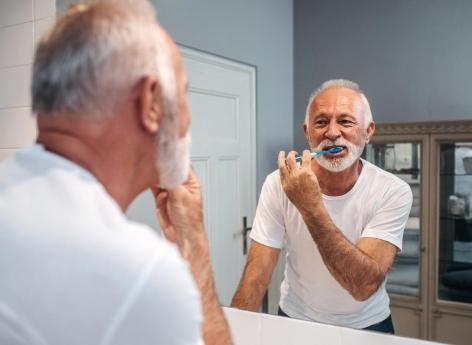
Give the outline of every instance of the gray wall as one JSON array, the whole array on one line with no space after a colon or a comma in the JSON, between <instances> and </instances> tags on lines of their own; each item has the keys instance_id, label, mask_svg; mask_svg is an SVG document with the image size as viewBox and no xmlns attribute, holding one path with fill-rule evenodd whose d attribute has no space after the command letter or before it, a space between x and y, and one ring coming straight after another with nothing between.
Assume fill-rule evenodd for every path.
<instances>
[{"instance_id":1,"label":"gray wall","mask_svg":"<svg viewBox=\"0 0 472 345\"><path fill-rule=\"evenodd\" d=\"M276 168L278 150L292 148L293 142L293 0L287 0L176 0L152 0L158 11L158 19L164 27L178 43L194 48L256 66L257 74L257 196L267 174ZM62 9L71 0L57 0L58 8Z\"/></svg>"},{"instance_id":2,"label":"gray wall","mask_svg":"<svg viewBox=\"0 0 472 345\"><path fill-rule=\"evenodd\" d=\"M421 121L463 119L472 119L472 0L316 0L294 0L294 111L294 143L298 150L306 146L301 130L307 100L312 90L325 80L337 77L348 78L358 82L364 90L371 103L374 119L379 122Z\"/></svg>"}]
</instances>

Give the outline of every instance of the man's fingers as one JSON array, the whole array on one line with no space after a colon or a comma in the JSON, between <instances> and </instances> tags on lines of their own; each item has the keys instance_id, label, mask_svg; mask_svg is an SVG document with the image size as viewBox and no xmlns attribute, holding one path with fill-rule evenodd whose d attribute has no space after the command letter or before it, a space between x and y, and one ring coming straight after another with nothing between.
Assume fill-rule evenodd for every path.
<instances>
[{"instance_id":1,"label":"man's fingers","mask_svg":"<svg viewBox=\"0 0 472 345\"><path fill-rule=\"evenodd\" d=\"M278 160L279 172L282 180L284 180L286 177L288 173L286 163L285 155L285 151L280 151L278 155Z\"/></svg>"},{"instance_id":2,"label":"man's fingers","mask_svg":"<svg viewBox=\"0 0 472 345\"><path fill-rule=\"evenodd\" d=\"M172 203L178 201L187 196L196 197L201 199L201 186L197 176L195 172L191 166L189 173L189 175L187 179L181 186L168 190L169 199Z\"/></svg>"},{"instance_id":3,"label":"man's fingers","mask_svg":"<svg viewBox=\"0 0 472 345\"><path fill-rule=\"evenodd\" d=\"M158 209L163 208L165 208L165 204L166 204L168 199L168 195L167 191L161 190L159 193L155 194L155 200L156 206Z\"/></svg>"},{"instance_id":4,"label":"man's fingers","mask_svg":"<svg viewBox=\"0 0 472 345\"><path fill-rule=\"evenodd\" d=\"M155 199L157 215L158 216L158 220L162 229L166 229L172 226L171 225L171 224L167 209L168 195L169 194L165 191L161 191L156 197Z\"/></svg>"},{"instance_id":5,"label":"man's fingers","mask_svg":"<svg viewBox=\"0 0 472 345\"><path fill-rule=\"evenodd\" d=\"M195 186L195 185L199 186L200 185L199 180L193 167L194 166L190 166L189 175L187 181L184 183L191 186Z\"/></svg>"},{"instance_id":6,"label":"man's fingers","mask_svg":"<svg viewBox=\"0 0 472 345\"><path fill-rule=\"evenodd\" d=\"M295 159L295 155L298 153L295 151L290 151L288 155L287 154L286 162L288 163L286 163L290 171L297 169L297 164Z\"/></svg>"},{"instance_id":7,"label":"man's fingers","mask_svg":"<svg viewBox=\"0 0 472 345\"><path fill-rule=\"evenodd\" d=\"M162 231L167 240L168 240L174 243L177 243L177 237L174 228L171 226L169 226L165 228L163 226Z\"/></svg>"},{"instance_id":8,"label":"man's fingers","mask_svg":"<svg viewBox=\"0 0 472 345\"><path fill-rule=\"evenodd\" d=\"M164 191L163 189L157 186L155 186L150 188L152 193L153 193L155 199L156 197L157 199L158 194Z\"/></svg>"},{"instance_id":9,"label":"man's fingers","mask_svg":"<svg viewBox=\"0 0 472 345\"><path fill-rule=\"evenodd\" d=\"M301 166L303 168L310 168L311 164L311 154L309 150L304 150L303 152Z\"/></svg>"},{"instance_id":10,"label":"man's fingers","mask_svg":"<svg viewBox=\"0 0 472 345\"><path fill-rule=\"evenodd\" d=\"M168 216L167 211L164 209L158 209L157 212L157 216L161 229L163 229L163 230L171 227L171 223Z\"/></svg>"}]
</instances>

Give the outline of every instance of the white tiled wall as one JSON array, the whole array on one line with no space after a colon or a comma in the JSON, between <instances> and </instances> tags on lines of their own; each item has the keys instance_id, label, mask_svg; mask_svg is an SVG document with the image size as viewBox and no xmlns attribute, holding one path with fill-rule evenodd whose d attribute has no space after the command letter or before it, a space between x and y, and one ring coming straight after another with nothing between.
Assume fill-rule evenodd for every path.
<instances>
[{"instance_id":1,"label":"white tiled wall","mask_svg":"<svg viewBox=\"0 0 472 345\"><path fill-rule=\"evenodd\" d=\"M54 23L56 10L55 0L0 0L0 161L18 149L34 142L36 135L36 127L35 120L31 114L31 103L30 90L32 65L35 44L46 30Z\"/></svg>"}]
</instances>

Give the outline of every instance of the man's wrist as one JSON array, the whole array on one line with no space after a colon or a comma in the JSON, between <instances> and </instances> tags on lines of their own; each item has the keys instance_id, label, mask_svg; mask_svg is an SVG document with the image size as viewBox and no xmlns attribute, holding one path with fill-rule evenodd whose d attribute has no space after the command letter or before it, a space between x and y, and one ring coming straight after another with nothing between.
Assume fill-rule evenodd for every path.
<instances>
[{"instance_id":1,"label":"man's wrist","mask_svg":"<svg viewBox=\"0 0 472 345\"><path fill-rule=\"evenodd\" d=\"M310 233L315 241L318 241L331 227L332 221L321 199L319 202L315 202L308 208L304 209L301 213L303 219Z\"/></svg>"},{"instance_id":2,"label":"man's wrist","mask_svg":"<svg viewBox=\"0 0 472 345\"><path fill-rule=\"evenodd\" d=\"M312 219L316 221L319 217L325 213L326 212L322 212L325 211L324 205L321 199L317 200L318 199L310 199L312 200L308 200L303 204L299 207L299 211L302 216L305 220Z\"/></svg>"},{"instance_id":3,"label":"man's wrist","mask_svg":"<svg viewBox=\"0 0 472 345\"><path fill-rule=\"evenodd\" d=\"M178 245L183 257L190 260L192 256L199 255L208 255L208 242L205 230L203 224L197 224L191 229L179 240Z\"/></svg>"}]
</instances>

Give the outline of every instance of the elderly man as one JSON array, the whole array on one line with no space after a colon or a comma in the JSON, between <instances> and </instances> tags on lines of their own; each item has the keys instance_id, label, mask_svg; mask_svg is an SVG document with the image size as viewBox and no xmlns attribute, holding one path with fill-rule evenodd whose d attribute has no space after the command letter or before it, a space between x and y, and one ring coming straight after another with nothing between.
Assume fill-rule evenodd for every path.
<instances>
[{"instance_id":1,"label":"elderly man","mask_svg":"<svg viewBox=\"0 0 472 345\"><path fill-rule=\"evenodd\" d=\"M282 246L286 243L287 251L287 262L284 279L282 284L279 314L296 318L355 328L375 330L393 333L393 326L390 315L389 300L385 286L386 275L402 245L402 236L412 203L412 195L409 186L398 178L361 159L360 155L372 136L375 128L368 101L358 85L346 80L331 80L323 84L311 97L307 107L304 131L311 150L327 150L335 146L343 147L341 152L320 156L312 160L308 150L304 151L301 163L297 165L293 150L286 158L284 151L280 152L278 159L279 169L268 176L263 186L251 235L252 243L243 277L231 304L240 309L257 310L268 284Z\"/></svg>"},{"instance_id":2,"label":"elderly man","mask_svg":"<svg viewBox=\"0 0 472 345\"><path fill-rule=\"evenodd\" d=\"M194 174L190 172L187 134L189 114L186 98L187 81L176 45L157 23L152 7L147 1L121 1L113 0L75 6L65 13L50 32L40 42L35 55L32 89L33 103L39 131L36 145L20 151L0 166L0 339L1 344L200 344L227 344L231 342L227 325L217 299L209 261L208 246L203 226L200 187ZM175 245L161 237L148 227L128 220L123 214L134 198L147 188L153 188L157 210L164 233Z\"/></svg>"}]
</instances>

